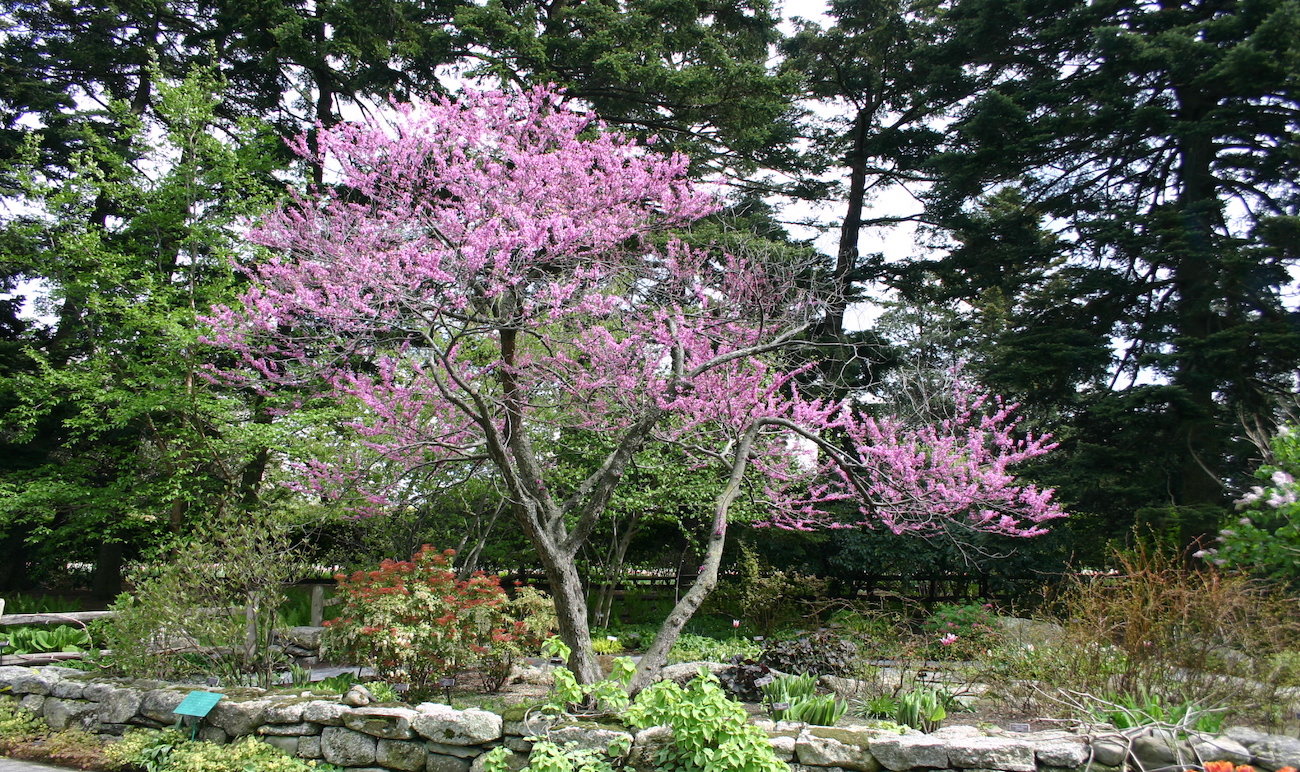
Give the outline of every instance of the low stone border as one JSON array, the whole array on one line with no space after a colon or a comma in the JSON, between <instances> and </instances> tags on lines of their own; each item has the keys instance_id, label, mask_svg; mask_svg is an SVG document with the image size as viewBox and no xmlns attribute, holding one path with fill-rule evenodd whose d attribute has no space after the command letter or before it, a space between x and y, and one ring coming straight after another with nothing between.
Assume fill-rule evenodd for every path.
<instances>
[{"instance_id":1,"label":"low stone border","mask_svg":"<svg viewBox=\"0 0 1300 772\"><path fill-rule=\"evenodd\" d=\"M655 748L672 740L668 730L656 727L633 734L619 727L590 724L567 725L525 720L522 711L459 710L437 703L395 707L377 706L351 707L332 700L272 695L257 689L213 689L227 694L200 727L201 738L220 743L249 734L301 758L318 759L359 771L400 770L406 772L481 772L480 757L493 747L506 746L513 769L524 766L531 745L526 737L543 734L557 742L604 750L617 738L632 738L628 767L650 772ZM1019 734L957 725L928 734L899 734L863 726L822 727L760 721L777 753L796 772L908 772L915 770L1029 772L1120 772L1128 767L1143 772L1180 769L1210 760L1227 760L1273 772L1285 766L1300 766L1300 740L1236 727L1219 736L1183 742L1156 730L1083 734L1062 730ZM0 667L0 698L15 700L43 717L54 730L74 727L113 736L137 726L160 728L175 723L173 710L193 687L154 681L97 678L81 671L55 667Z\"/></svg>"}]
</instances>

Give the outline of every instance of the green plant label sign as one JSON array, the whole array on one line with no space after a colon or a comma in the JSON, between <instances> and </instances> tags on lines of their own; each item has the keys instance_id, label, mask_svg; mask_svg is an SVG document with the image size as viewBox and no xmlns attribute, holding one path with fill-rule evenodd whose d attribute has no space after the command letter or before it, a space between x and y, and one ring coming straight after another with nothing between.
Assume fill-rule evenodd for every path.
<instances>
[{"instance_id":1,"label":"green plant label sign","mask_svg":"<svg viewBox=\"0 0 1300 772\"><path fill-rule=\"evenodd\" d=\"M191 691L173 711L177 716L186 716L205 717L224 696L219 693L204 691Z\"/></svg>"}]
</instances>

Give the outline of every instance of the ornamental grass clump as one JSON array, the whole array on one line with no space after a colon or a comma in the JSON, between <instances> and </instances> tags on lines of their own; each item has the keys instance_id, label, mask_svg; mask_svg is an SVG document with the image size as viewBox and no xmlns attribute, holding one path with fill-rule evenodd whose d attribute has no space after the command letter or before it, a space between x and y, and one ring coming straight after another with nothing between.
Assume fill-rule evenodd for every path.
<instances>
[{"instance_id":1,"label":"ornamental grass clump","mask_svg":"<svg viewBox=\"0 0 1300 772\"><path fill-rule=\"evenodd\" d=\"M1115 554L1113 571L1076 577L1067 587L1060 602L1063 620L1062 645L1018 648L1002 647L986 660L981 679L999 686L998 693L1011 698L1029 682L1034 700L1047 699L1076 711L1085 720L1096 699L1158 701L1167 705L1194 704L1210 708L1229 719L1278 724L1291 719L1280 708L1288 703L1275 676L1277 659L1300 634L1300 618L1296 614L1296 601L1247 576L1225 573L1212 567L1189 569L1183 559L1153 547L1143 545Z\"/></svg>"},{"instance_id":2,"label":"ornamental grass clump","mask_svg":"<svg viewBox=\"0 0 1300 772\"><path fill-rule=\"evenodd\" d=\"M516 588L513 598L501 587L499 577L478 572L461 581L449 566L454 550L439 552L426 544L408 561L384 560L376 570L337 575L338 595L342 600L339 618L326 623L329 628L326 645L336 653L373 668L382 680L408 683L412 698L434 694L439 680L473 668L489 690L498 690L508 678L512 664L520 657L538 651L554 624L554 612L548 597L529 587Z\"/></svg>"}]
</instances>

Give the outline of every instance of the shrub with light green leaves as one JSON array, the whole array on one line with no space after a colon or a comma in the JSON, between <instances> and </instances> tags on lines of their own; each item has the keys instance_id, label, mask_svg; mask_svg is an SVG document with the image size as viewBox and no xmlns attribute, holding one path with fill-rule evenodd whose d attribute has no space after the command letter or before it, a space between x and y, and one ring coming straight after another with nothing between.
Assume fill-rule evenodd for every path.
<instances>
[{"instance_id":1,"label":"shrub with light green leaves","mask_svg":"<svg viewBox=\"0 0 1300 772\"><path fill-rule=\"evenodd\" d=\"M605 752L579 746L575 743L566 743L562 746L550 741L537 739L530 752L527 764L517 772L615 772L614 762L628 751L628 746L612 744ZM487 753L484 760L484 772L513 772L508 761L510 753L505 747L497 747Z\"/></svg>"},{"instance_id":2,"label":"shrub with light green leaves","mask_svg":"<svg viewBox=\"0 0 1300 772\"><path fill-rule=\"evenodd\" d=\"M625 721L638 729L665 725L672 730L673 742L660 748L655 758L656 768L674 772L787 772L787 765L776 757L765 732L747 722L747 714L742 705L728 698L716 677L704 671L684 687L670 681L660 681L643 690L624 714Z\"/></svg>"}]
</instances>

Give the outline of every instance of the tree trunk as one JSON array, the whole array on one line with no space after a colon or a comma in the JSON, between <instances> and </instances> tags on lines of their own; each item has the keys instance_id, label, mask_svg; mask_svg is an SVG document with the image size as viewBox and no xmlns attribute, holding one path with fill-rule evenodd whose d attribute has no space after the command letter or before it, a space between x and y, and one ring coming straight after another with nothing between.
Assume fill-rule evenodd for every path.
<instances>
[{"instance_id":1,"label":"tree trunk","mask_svg":"<svg viewBox=\"0 0 1300 772\"><path fill-rule=\"evenodd\" d=\"M97 549L97 555L93 577L93 593L96 598L102 600L111 600L121 593L123 588L122 575L123 553L123 545L119 542L112 542L105 540L101 540Z\"/></svg>"},{"instance_id":2,"label":"tree trunk","mask_svg":"<svg viewBox=\"0 0 1300 772\"><path fill-rule=\"evenodd\" d=\"M623 575L624 562L632 540L636 533L640 514L634 514L624 531L616 541L603 574L603 580L596 595L594 606L593 627L609 627L613 598Z\"/></svg>"},{"instance_id":3,"label":"tree trunk","mask_svg":"<svg viewBox=\"0 0 1300 772\"><path fill-rule=\"evenodd\" d=\"M844 319L851 291L853 275L859 259L859 247L866 188L866 139L871 115L866 107L858 111L852 129L853 141L846 160L850 174L847 208L841 228L833 277L833 296L829 302L823 329L828 336L841 337L844 332Z\"/></svg>"},{"instance_id":4,"label":"tree trunk","mask_svg":"<svg viewBox=\"0 0 1300 772\"><path fill-rule=\"evenodd\" d=\"M1198 91L1176 87L1181 124L1198 128L1179 138L1179 186L1177 231L1171 238L1175 260L1172 273L1177 295L1176 322L1181 342L1173 381L1182 390L1185 402L1175 410L1179 423L1176 434L1182 459L1174 487L1175 505L1223 504L1223 490L1218 471L1222 450L1222 439L1217 420L1216 383L1223 375L1211 360L1210 339L1219 328L1219 317L1215 310L1221 261L1216 249L1214 230L1220 207L1212 168L1215 155L1214 137L1205 121L1214 99Z\"/></svg>"},{"instance_id":5,"label":"tree trunk","mask_svg":"<svg viewBox=\"0 0 1300 772\"><path fill-rule=\"evenodd\" d=\"M727 485L715 500L715 512L702 566L699 574L687 592L677 603L661 626L653 643L640 660L631 687L634 694L658 679L670 651L687 623L716 585L725 542L730 506L739 495L751 448L760 426L756 424L750 427L737 443L730 476Z\"/></svg>"},{"instance_id":6,"label":"tree trunk","mask_svg":"<svg viewBox=\"0 0 1300 772\"><path fill-rule=\"evenodd\" d=\"M567 666L581 684L595 683L604 676L592 649L590 634L587 622L588 610L582 583L572 556L564 556L555 551L538 548L548 580L557 615L559 637L572 650Z\"/></svg>"}]
</instances>

